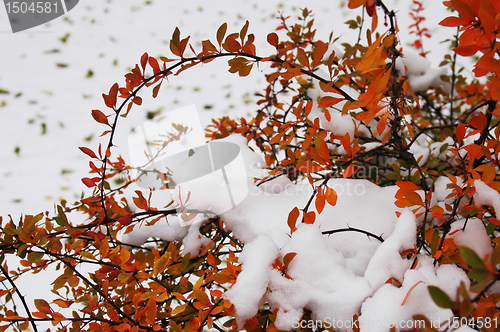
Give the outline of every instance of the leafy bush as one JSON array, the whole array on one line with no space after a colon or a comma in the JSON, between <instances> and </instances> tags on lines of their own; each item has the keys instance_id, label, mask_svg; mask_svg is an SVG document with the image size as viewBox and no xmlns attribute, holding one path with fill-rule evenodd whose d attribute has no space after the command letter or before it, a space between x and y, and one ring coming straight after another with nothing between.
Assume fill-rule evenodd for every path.
<instances>
[{"instance_id":1,"label":"leafy bush","mask_svg":"<svg viewBox=\"0 0 500 332\"><path fill-rule=\"evenodd\" d=\"M96 149L79 147L90 159L91 175L81 180L95 192L74 205L61 201L54 214L25 215L20 221L4 220L1 234L3 284L0 331L37 329L38 322L50 321L58 331L263 330L319 329L361 331L386 331L390 330L437 331L459 329L498 331L499 227L495 209L500 208L499 147L500 50L496 39L500 31L500 4L495 1L452 0L443 2L455 13L439 23L449 30L450 51L438 68L432 68L423 46L430 33L423 27L422 2L415 0L410 29L415 36L412 46L420 55L401 45L395 13L378 0L350 0L347 5L353 9L363 6L363 15L346 23L367 41L316 40L312 13L305 8L298 19L280 16L279 33L271 32L266 39L276 52L267 56L258 55L248 21L239 32L227 33L227 24L220 25L214 40L205 40L198 52L176 28L170 41L171 56L155 58L145 53L131 72L125 75L125 84L114 84L103 97L107 110L92 110L92 117L106 128L102 135L109 141ZM219 188L203 176L188 176L189 181L175 181L177 173L154 166L170 144L189 134L191 127L175 124L162 141L148 141L147 164L140 167L115 152L114 134L135 105L141 106L143 89L151 88L153 97L158 97L162 82L192 67L221 59L228 59L229 71L243 77L265 64L267 85L260 95L253 119L221 117L206 129L206 138L235 147L241 157L234 180L226 165L212 166L211 171L222 171L225 181ZM25 272L38 274L54 264L58 274L51 286L57 298L49 303L41 298L27 304L15 282ZM458 56L476 58L472 78L458 64ZM194 164L203 149L195 147L184 156L186 165ZM10 271L4 256L18 259L22 268ZM226 191L231 195L231 208L218 208ZM78 224L71 221L75 214L84 214L87 222ZM151 175L159 188L145 188ZM165 200L161 189L171 189L172 199ZM385 21L384 27L378 27L379 16ZM238 178L238 187L228 184Z\"/></svg>"}]
</instances>

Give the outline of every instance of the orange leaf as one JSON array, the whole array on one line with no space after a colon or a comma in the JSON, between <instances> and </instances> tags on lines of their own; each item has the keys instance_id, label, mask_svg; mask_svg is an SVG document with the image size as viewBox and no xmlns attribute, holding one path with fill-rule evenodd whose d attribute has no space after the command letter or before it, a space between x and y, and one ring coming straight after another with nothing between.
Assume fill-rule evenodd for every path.
<instances>
[{"instance_id":1,"label":"orange leaf","mask_svg":"<svg viewBox=\"0 0 500 332\"><path fill-rule=\"evenodd\" d=\"M300 214L300 213L297 207L295 207L289 214L287 222L292 234L297 228L296 227L296 222Z\"/></svg>"},{"instance_id":2,"label":"orange leaf","mask_svg":"<svg viewBox=\"0 0 500 332\"><path fill-rule=\"evenodd\" d=\"M227 30L227 23L223 23L218 29L216 34L217 40L219 44L219 46L221 45L224 38L225 34Z\"/></svg>"},{"instance_id":3,"label":"orange leaf","mask_svg":"<svg viewBox=\"0 0 500 332\"><path fill-rule=\"evenodd\" d=\"M417 286L421 283L425 283L421 280L419 281L412 286L408 291L402 303L401 302L401 306L402 306L407 302L408 298L411 293L416 287Z\"/></svg>"},{"instance_id":4,"label":"orange leaf","mask_svg":"<svg viewBox=\"0 0 500 332\"><path fill-rule=\"evenodd\" d=\"M325 204L326 201L325 196L321 188L317 188L319 189L317 195L316 194L315 204L316 210L320 213L323 211Z\"/></svg>"},{"instance_id":5,"label":"orange leaf","mask_svg":"<svg viewBox=\"0 0 500 332\"><path fill-rule=\"evenodd\" d=\"M42 299L35 299L34 302L35 306L39 311L43 313L50 314L52 311L49 306L48 302Z\"/></svg>"},{"instance_id":6,"label":"orange leaf","mask_svg":"<svg viewBox=\"0 0 500 332\"><path fill-rule=\"evenodd\" d=\"M126 323L123 323L113 328L117 331L130 331L131 327L130 325Z\"/></svg>"},{"instance_id":7,"label":"orange leaf","mask_svg":"<svg viewBox=\"0 0 500 332\"><path fill-rule=\"evenodd\" d=\"M147 210L148 208L148 204L146 200L143 196L142 192L138 190L134 191L137 193L138 197L133 197L134 204L140 209Z\"/></svg>"},{"instance_id":8,"label":"orange leaf","mask_svg":"<svg viewBox=\"0 0 500 332\"><path fill-rule=\"evenodd\" d=\"M344 170L343 175L344 178L348 178L352 176L353 172L353 164L351 164Z\"/></svg>"},{"instance_id":9,"label":"orange leaf","mask_svg":"<svg viewBox=\"0 0 500 332\"><path fill-rule=\"evenodd\" d=\"M322 108L326 108L334 105L344 100L344 98L337 98L330 96L325 96L321 98L318 103L318 107Z\"/></svg>"},{"instance_id":10,"label":"orange leaf","mask_svg":"<svg viewBox=\"0 0 500 332\"><path fill-rule=\"evenodd\" d=\"M308 212L304 213L303 217L306 224L314 224L314 222L316 218L316 213L313 211Z\"/></svg>"},{"instance_id":11,"label":"orange leaf","mask_svg":"<svg viewBox=\"0 0 500 332\"><path fill-rule=\"evenodd\" d=\"M286 254L283 259L283 263L285 267L286 268L287 268L290 262L294 259L297 254L298 253L292 252L290 252Z\"/></svg>"},{"instance_id":12,"label":"orange leaf","mask_svg":"<svg viewBox=\"0 0 500 332\"><path fill-rule=\"evenodd\" d=\"M348 8L353 9L361 6L366 4L367 0L349 0L348 7Z\"/></svg>"},{"instance_id":13,"label":"orange leaf","mask_svg":"<svg viewBox=\"0 0 500 332\"><path fill-rule=\"evenodd\" d=\"M342 139L342 145L344 149L349 156L351 155L351 150L350 145L351 141L350 138L350 134L348 133L346 133Z\"/></svg>"},{"instance_id":14,"label":"orange leaf","mask_svg":"<svg viewBox=\"0 0 500 332\"><path fill-rule=\"evenodd\" d=\"M334 190L327 186L325 186L325 196L326 200L331 206L335 206L337 201L338 196L335 190Z\"/></svg>"},{"instance_id":15,"label":"orange leaf","mask_svg":"<svg viewBox=\"0 0 500 332\"><path fill-rule=\"evenodd\" d=\"M154 324L156 317L157 312L157 308L156 301L155 302L154 298L150 298L147 303L145 309L146 323L149 324Z\"/></svg>"},{"instance_id":16,"label":"orange leaf","mask_svg":"<svg viewBox=\"0 0 500 332\"><path fill-rule=\"evenodd\" d=\"M318 137L315 142L315 147L317 152L322 159L329 164L330 162L330 152L326 143L321 137Z\"/></svg>"},{"instance_id":17,"label":"orange leaf","mask_svg":"<svg viewBox=\"0 0 500 332\"><path fill-rule=\"evenodd\" d=\"M310 68L309 60L305 52L302 48L299 48L297 52L297 59L300 63L301 65L305 67Z\"/></svg>"}]
</instances>

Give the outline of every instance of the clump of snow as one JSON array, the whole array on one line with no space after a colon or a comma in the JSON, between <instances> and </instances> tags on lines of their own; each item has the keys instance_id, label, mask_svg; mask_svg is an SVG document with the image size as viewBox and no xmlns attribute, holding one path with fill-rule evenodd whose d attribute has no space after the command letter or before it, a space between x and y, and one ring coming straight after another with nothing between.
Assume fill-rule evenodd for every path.
<instances>
[{"instance_id":1,"label":"clump of snow","mask_svg":"<svg viewBox=\"0 0 500 332\"><path fill-rule=\"evenodd\" d=\"M411 261L401 257L400 253L405 250L412 249L416 243L416 222L415 215L408 210L404 210L399 218L394 231L390 237L385 242L381 244L375 252L369 263L365 273L365 277L373 289L380 288L386 281L392 277L401 280L405 272L411 266Z\"/></svg>"},{"instance_id":2,"label":"clump of snow","mask_svg":"<svg viewBox=\"0 0 500 332\"><path fill-rule=\"evenodd\" d=\"M323 112L318 109L314 109L321 122L323 128L331 132L337 136L343 136L348 133L351 139L354 139L355 127L355 121L351 115L347 114L343 115L337 111L329 111L331 119L328 121L325 116Z\"/></svg>"},{"instance_id":3,"label":"clump of snow","mask_svg":"<svg viewBox=\"0 0 500 332\"><path fill-rule=\"evenodd\" d=\"M238 325L242 327L245 321L255 315L260 307L264 304L263 299L264 294L268 286L273 262L279 255L279 250L275 243L269 236L263 234L258 236L255 240L245 246L239 257L239 262L242 263L242 271L239 275L237 281L230 290L225 293L225 297L235 306Z\"/></svg>"},{"instance_id":4,"label":"clump of snow","mask_svg":"<svg viewBox=\"0 0 500 332\"><path fill-rule=\"evenodd\" d=\"M446 198L452 193L453 189L448 187L448 185L452 184L452 182L448 177L444 176L439 176L436 180L434 184L434 194L437 200L444 202L449 203L453 202L454 197ZM457 177L457 185L461 186L463 182L463 178Z\"/></svg>"},{"instance_id":5,"label":"clump of snow","mask_svg":"<svg viewBox=\"0 0 500 332\"><path fill-rule=\"evenodd\" d=\"M491 242L483 223L479 218L471 218L466 221L465 219L458 220L453 223L448 236L453 239L456 245L468 247L476 252L481 258L485 259L487 255L491 255L492 249Z\"/></svg>"},{"instance_id":6,"label":"clump of snow","mask_svg":"<svg viewBox=\"0 0 500 332\"><path fill-rule=\"evenodd\" d=\"M439 287L448 294L451 299L455 297L457 288L463 281L467 287L471 283L464 271L454 265L445 265L434 267L431 257L419 255L417 268L405 272L402 284L399 288L390 284L385 284L376 291L374 295L363 303L359 319L361 331L379 332L387 332L391 326L395 326L398 330L405 330L413 324L413 316L417 314L425 315L432 322L434 327L446 326L447 320L453 316L452 310L438 307L433 301L427 289L431 285Z\"/></svg>"},{"instance_id":7,"label":"clump of snow","mask_svg":"<svg viewBox=\"0 0 500 332\"><path fill-rule=\"evenodd\" d=\"M343 255L330 247L318 227L314 225L301 224L293 234L288 244L281 249L284 254L293 252L297 254L290 264L287 274L291 279L286 278L278 271L273 271L269 285L269 290L265 295L272 308L280 308L275 323L276 327L280 330L289 330L293 328L293 322L299 320L302 316L304 308L312 311L312 320L323 320L330 318L343 321L351 319L358 311L365 298L370 295L372 291L365 279L357 276L347 268Z\"/></svg>"},{"instance_id":8,"label":"clump of snow","mask_svg":"<svg viewBox=\"0 0 500 332\"><path fill-rule=\"evenodd\" d=\"M442 68L436 69L431 67L430 61L419 55L406 50L402 59L402 60L406 69L405 74L413 91L416 92L425 91L431 88L437 88L441 87L444 91L451 92L451 87L450 83L446 82L441 79L441 76L447 74L447 68Z\"/></svg>"},{"instance_id":9,"label":"clump of snow","mask_svg":"<svg viewBox=\"0 0 500 332\"><path fill-rule=\"evenodd\" d=\"M175 241L181 240L185 237L188 232L188 227L181 227L181 226L176 216L168 215L166 221L163 219L159 221L154 225L148 226L135 227L131 233L126 234L122 236L122 242L128 244L135 246L139 246L145 243L148 238L154 236L163 240L168 241Z\"/></svg>"},{"instance_id":10,"label":"clump of snow","mask_svg":"<svg viewBox=\"0 0 500 332\"><path fill-rule=\"evenodd\" d=\"M211 239L210 239L203 235L199 233L199 229L202 224L201 222L197 222L199 223L194 223L190 225L187 233L182 242L184 247L182 251L182 254L190 253L192 257L198 256L201 250L210 243Z\"/></svg>"},{"instance_id":11,"label":"clump of snow","mask_svg":"<svg viewBox=\"0 0 500 332\"><path fill-rule=\"evenodd\" d=\"M474 198L476 205L488 205L493 207L496 213L500 213L500 194L495 190L480 180L474 180L474 186L476 189L476 193L474 194Z\"/></svg>"}]
</instances>

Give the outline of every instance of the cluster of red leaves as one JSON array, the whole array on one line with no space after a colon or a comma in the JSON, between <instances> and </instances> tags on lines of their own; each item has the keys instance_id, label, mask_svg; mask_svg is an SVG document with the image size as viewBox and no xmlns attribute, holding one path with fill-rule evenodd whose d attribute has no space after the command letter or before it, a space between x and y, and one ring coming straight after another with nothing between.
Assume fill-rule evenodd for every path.
<instances>
[{"instance_id":1,"label":"cluster of red leaves","mask_svg":"<svg viewBox=\"0 0 500 332\"><path fill-rule=\"evenodd\" d=\"M421 22L425 21L425 17L421 16L421 12L422 12L424 8L422 0L413 0L414 5L412 8L412 12L410 12L410 16L415 22L409 26L410 34L415 34L416 38L414 42L411 45L420 51L421 56L425 57L430 51L424 51L423 44L423 37L430 38L431 36L428 29L421 26Z\"/></svg>"}]
</instances>

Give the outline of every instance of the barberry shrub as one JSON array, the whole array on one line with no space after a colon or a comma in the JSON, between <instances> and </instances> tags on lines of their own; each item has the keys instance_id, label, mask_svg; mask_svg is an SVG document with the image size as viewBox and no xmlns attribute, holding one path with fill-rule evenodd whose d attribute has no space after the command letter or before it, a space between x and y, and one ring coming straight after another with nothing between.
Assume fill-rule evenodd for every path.
<instances>
[{"instance_id":1,"label":"barberry shrub","mask_svg":"<svg viewBox=\"0 0 500 332\"><path fill-rule=\"evenodd\" d=\"M103 95L105 110L92 110L92 117L105 128L106 146L80 148L90 159L90 175L81 181L94 192L73 205L61 200L54 213L22 216L20 220L3 220L0 235L2 284L0 314L0 331L40 330L40 322L50 322L56 331L156 331L249 330L448 331L460 328L484 331L498 331L500 290L496 284L500 276L499 222L495 209L500 208L499 149L500 50L496 39L500 32L500 3L494 0L452 0L443 2L453 13L439 23L449 34L450 51L435 69L426 58L433 54L424 50L425 40L431 36L425 26L423 1L413 0L410 29L415 41L399 41L397 15L380 0L348 0L348 6L361 14L346 24L359 31L359 40L353 44L333 36L328 41L316 39L312 12L304 8L299 18L279 16L279 28L266 36L274 54L258 55L248 21L239 32L228 33L226 23L221 25L214 40L204 40L199 51L176 28L170 40L171 56L155 58L145 53L121 84L116 83ZM248 185L246 197L227 211L215 213L209 208L217 203L219 188L197 191L195 185L181 193L182 184L173 187L171 201L154 200L163 191L137 187L145 173L116 152L114 136L129 113L142 104L141 95L150 88L155 99L163 82L194 66L227 59L230 72L243 76L262 67L268 85L261 91L253 119L221 117L205 130L207 139L237 144L244 158ZM51 265L57 266L51 287L56 299L38 299L29 304L17 279L24 273L42 274ZM168 171L153 169L157 182L172 189ZM475 62L471 76L459 64L459 57L469 57ZM163 148L190 129L178 127L178 132L157 143ZM21 267L13 270L7 265L17 258ZM76 214L86 216L84 223L73 223ZM153 161L158 155L147 155Z\"/></svg>"}]
</instances>

